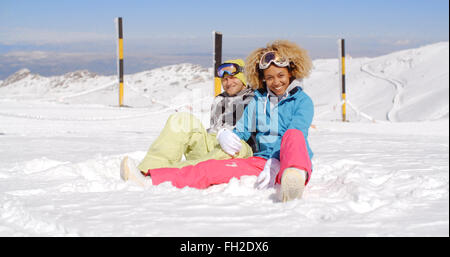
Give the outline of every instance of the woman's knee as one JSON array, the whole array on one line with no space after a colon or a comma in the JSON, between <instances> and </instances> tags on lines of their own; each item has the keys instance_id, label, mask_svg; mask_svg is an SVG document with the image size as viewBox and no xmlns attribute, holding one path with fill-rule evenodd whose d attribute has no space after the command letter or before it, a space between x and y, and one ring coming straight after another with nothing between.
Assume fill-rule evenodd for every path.
<instances>
[{"instance_id":1,"label":"woman's knee","mask_svg":"<svg viewBox=\"0 0 450 257\"><path fill-rule=\"evenodd\" d=\"M299 142L297 141L304 142L305 142L305 138L304 134L301 130L295 129L288 129L284 134L282 140L284 141L288 140L289 141L294 141Z\"/></svg>"}]
</instances>

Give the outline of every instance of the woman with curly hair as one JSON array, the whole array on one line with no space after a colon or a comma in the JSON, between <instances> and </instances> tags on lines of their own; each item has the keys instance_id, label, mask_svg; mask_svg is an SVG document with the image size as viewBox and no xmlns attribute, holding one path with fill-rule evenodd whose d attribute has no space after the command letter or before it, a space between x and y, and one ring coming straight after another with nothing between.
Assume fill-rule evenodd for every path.
<instances>
[{"instance_id":1,"label":"woman with curly hair","mask_svg":"<svg viewBox=\"0 0 450 257\"><path fill-rule=\"evenodd\" d=\"M294 43L284 40L280 40L267 45L267 48L260 48L252 52L246 59L247 66L245 71L247 79L255 90L254 101L250 102L233 131L221 131L218 136L219 142L225 150L227 145L235 145L239 148L238 139L246 141L251 135L256 135L257 150L253 155L267 160L262 171L258 177L258 188L262 189L277 184L281 184L281 200L287 201L301 197L305 186L309 181L311 174L311 159L313 155L307 139L309 128L313 119L314 109L312 99L300 88L301 80L309 75L312 67L312 63L305 50Z\"/></svg>"},{"instance_id":2,"label":"woman with curly hair","mask_svg":"<svg viewBox=\"0 0 450 257\"><path fill-rule=\"evenodd\" d=\"M302 197L304 188L311 176L311 164L312 152L307 141L308 133L313 117L313 103L309 96L305 94L300 86L302 79L308 76L312 67L312 63L305 50L294 43L280 40L254 51L247 57L245 72L248 82L255 91L255 96L246 107L242 116L233 130L225 128L218 131L217 138L222 150L234 158L225 160L207 160L194 165L178 168L171 168L149 169L146 175L151 177L152 184L156 185L169 181L176 187L181 188L187 186L202 189L216 184L227 183L233 177L239 178L246 175L258 175L257 186L260 190L280 183L280 197L282 201L287 201ZM244 149L245 143L251 137L255 139L256 147L253 157L245 158L235 158Z\"/></svg>"}]
</instances>

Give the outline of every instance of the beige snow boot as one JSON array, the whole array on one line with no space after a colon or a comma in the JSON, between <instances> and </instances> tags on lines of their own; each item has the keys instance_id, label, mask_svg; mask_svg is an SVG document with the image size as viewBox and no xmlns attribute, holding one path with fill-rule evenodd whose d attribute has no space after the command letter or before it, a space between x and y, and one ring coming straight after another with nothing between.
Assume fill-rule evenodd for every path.
<instances>
[{"instance_id":1,"label":"beige snow boot","mask_svg":"<svg viewBox=\"0 0 450 257\"><path fill-rule=\"evenodd\" d=\"M281 179L281 201L286 202L292 200L301 198L304 190L307 173L306 171L295 168L289 168L285 169Z\"/></svg>"},{"instance_id":2,"label":"beige snow boot","mask_svg":"<svg viewBox=\"0 0 450 257\"><path fill-rule=\"evenodd\" d=\"M127 156L126 156L122 159L120 167L120 174L121 178L125 181L132 181L139 185L144 187L151 184L151 180L150 177L146 177L137 167L135 161Z\"/></svg>"}]
</instances>

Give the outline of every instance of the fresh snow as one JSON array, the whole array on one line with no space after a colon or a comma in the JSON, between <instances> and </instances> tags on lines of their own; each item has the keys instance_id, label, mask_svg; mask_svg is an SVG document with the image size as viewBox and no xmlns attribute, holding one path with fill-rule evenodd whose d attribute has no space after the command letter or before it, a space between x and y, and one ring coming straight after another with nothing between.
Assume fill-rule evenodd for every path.
<instances>
[{"instance_id":1,"label":"fresh snow","mask_svg":"<svg viewBox=\"0 0 450 257\"><path fill-rule=\"evenodd\" d=\"M125 107L118 108L117 77L103 76L85 71L78 71L59 76L43 77L24 68L0 83L0 231L0 236L374 236L449 236L449 42L443 42L374 58L346 58L346 71L348 122L341 122L340 110L341 106L338 64L338 59L315 60L313 73L302 84L315 103L315 118L310 133L310 143L315 155L313 159L313 174L302 199L286 203L278 202L276 195L277 189L256 190L256 176L248 176L202 190L191 188L176 189L169 182L144 188L121 181L119 174L120 159L126 154L140 161L170 115L177 111L193 112L208 127L210 105L212 101L212 70L189 64L174 65L125 76Z\"/></svg>"}]
</instances>

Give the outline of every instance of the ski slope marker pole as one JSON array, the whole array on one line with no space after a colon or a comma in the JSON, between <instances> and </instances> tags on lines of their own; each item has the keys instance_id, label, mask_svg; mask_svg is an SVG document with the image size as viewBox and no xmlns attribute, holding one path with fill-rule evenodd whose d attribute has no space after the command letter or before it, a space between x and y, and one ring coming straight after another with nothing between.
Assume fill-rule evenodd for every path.
<instances>
[{"instance_id":1,"label":"ski slope marker pole","mask_svg":"<svg viewBox=\"0 0 450 257\"><path fill-rule=\"evenodd\" d=\"M123 36L122 21L122 17L117 17L116 20L117 27L118 41L117 49L118 51L118 64L117 62L119 81L119 106L123 106L124 85L124 81L123 77L124 73L123 50Z\"/></svg>"},{"instance_id":2,"label":"ski slope marker pole","mask_svg":"<svg viewBox=\"0 0 450 257\"><path fill-rule=\"evenodd\" d=\"M213 69L214 75L214 96L216 96L221 93L222 90L221 81L217 74L217 69L220 65L222 61L222 33L214 31L213 30L214 47L214 51L213 55L214 55L213 59L213 63L214 71Z\"/></svg>"},{"instance_id":3,"label":"ski slope marker pole","mask_svg":"<svg viewBox=\"0 0 450 257\"><path fill-rule=\"evenodd\" d=\"M342 93L341 91L342 105L342 121L345 122L346 120L346 101L345 74L345 43L344 39L340 39L339 41L340 49L340 56L341 61L340 63L341 77Z\"/></svg>"}]
</instances>

